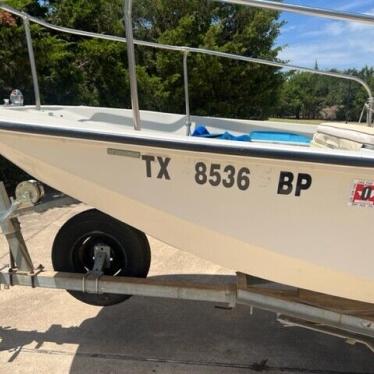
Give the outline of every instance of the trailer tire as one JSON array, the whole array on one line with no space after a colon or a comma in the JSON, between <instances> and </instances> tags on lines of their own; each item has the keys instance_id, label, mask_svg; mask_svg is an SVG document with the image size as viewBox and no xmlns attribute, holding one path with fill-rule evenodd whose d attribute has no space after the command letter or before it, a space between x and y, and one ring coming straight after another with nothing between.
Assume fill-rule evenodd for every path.
<instances>
[{"instance_id":1,"label":"trailer tire","mask_svg":"<svg viewBox=\"0 0 374 374\"><path fill-rule=\"evenodd\" d=\"M52 263L55 271L73 273L85 273L93 268L94 258L94 245L103 244L110 247L111 255L111 266L103 271L105 275L113 275L145 278L149 271L151 256L149 243L144 233L95 209L91 209L78 214L67 221L61 228L55 238L52 249ZM77 299L88 304L99 306L107 306L117 304L124 301L130 297L129 295L109 294L93 294L76 291L67 291Z\"/></svg>"}]
</instances>

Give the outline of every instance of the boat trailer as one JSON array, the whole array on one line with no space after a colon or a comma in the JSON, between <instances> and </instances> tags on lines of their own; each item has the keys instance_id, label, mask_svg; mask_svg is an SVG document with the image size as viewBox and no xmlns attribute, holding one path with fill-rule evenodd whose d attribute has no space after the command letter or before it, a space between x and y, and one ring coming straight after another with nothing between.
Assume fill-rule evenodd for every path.
<instances>
[{"instance_id":1,"label":"boat trailer","mask_svg":"<svg viewBox=\"0 0 374 374\"><path fill-rule=\"evenodd\" d=\"M18 217L31 212L38 212L71 204L74 200L62 195L43 203L43 187L36 181L26 181L17 186L15 199L8 197L4 184L0 181L0 223L2 231L9 245L10 263L0 269L0 285L9 290L14 286L23 286L35 288L61 289L85 293L98 294L108 293L122 295L131 295L202 301L226 305L231 308L238 304L249 306L251 315L254 308L274 312L278 321L285 327L299 327L345 339L350 344L362 343L374 352L374 304L370 304L336 297L278 284L237 272L236 280L228 284L203 283L169 280L135 278L104 275L104 269L109 259L108 247L96 246L94 267L85 274L47 271L41 265L34 267L31 256L24 239Z\"/></svg>"}]
</instances>

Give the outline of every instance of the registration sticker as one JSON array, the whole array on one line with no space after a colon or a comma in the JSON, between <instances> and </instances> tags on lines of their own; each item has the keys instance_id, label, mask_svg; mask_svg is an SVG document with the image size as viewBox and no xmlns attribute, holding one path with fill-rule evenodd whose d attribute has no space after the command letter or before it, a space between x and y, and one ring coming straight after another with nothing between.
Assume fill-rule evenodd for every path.
<instances>
[{"instance_id":1,"label":"registration sticker","mask_svg":"<svg viewBox=\"0 0 374 374\"><path fill-rule=\"evenodd\" d=\"M374 181L363 181L355 180L353 186L351 198L350 205L364 207L374 207Z\"/></svg>"}]
</instances>

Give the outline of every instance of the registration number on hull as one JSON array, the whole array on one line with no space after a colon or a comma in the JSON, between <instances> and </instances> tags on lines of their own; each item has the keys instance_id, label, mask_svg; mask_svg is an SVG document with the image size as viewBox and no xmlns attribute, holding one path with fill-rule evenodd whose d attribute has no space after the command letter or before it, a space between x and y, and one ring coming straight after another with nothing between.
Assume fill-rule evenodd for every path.
<instances>
[{"instance_id":1,"label":"registration number on hull","mask_svg":"<svg viewBox=\"0 0 374 374\"><path fill-rule=\"evenodd\" d=\"M235 188L241 191L247 191L251 185L251 170L247 167L239 167L229 164L213 163L201 161L194 162L194 178L190 180L193 181L198 185L203 186L217 187L222 186L228 189ZM311 188L312 184L312 176L305 173L295 173L288 171L281 171L277 183L277 195L293 195L299 198L302 193ZM169 181L173 179L173 174L170 170L170 167L173 163L172 158L167 157L144 154L140 157L145 166L145 173L147 178Z\"/></svg>"}]
</instances>

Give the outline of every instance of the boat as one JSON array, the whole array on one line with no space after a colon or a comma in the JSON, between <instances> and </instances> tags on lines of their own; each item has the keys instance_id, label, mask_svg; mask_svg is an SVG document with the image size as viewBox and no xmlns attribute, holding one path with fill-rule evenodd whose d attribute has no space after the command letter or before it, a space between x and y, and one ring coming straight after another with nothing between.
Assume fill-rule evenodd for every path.
<instances>
[{"instance_id":1,"label":"boat","mask_svg":"<svg viewBox=\"0 0 374 374\"><path fill-rule=\"evenodd\" d=\"M127 38L133 109L98 108L81 106L49 106L40 104L35 63L30 34L28 41L36 98L36 106L5 105L0 108L0 154L40 181L126 224L175 247L239 272L290 286L357 301L374 303L374 256L371 226L374 212L374 132L372 125L373 98L369 87L358 78L320 71L314 73L353 80L364 85L370 96L366 105L367 123L358 125L345 125L334 123L311 125L195 116L189 113L188 98L188 78L186 74L186 114L161 113L139 110L133 48L135 43L157 48L156 44L132 40L131 1L125 4ZM263 0L228 0L224 2L369 23L374 24L374 17L297 6ZM111 37L51 25L21 13L27 27L29 20L60 31L107 39ZM288 65L275 62L223 54L227 57L284 67ZM189 52L205 53L186 47L175 49L182 52L186 62ZM20 16L18 11L1 4L4 9ZM251 141L238 141L246 133ZM223 53L213 51L204 51L217 56ZM300 70L314 71L310 69L296 67Z\"/></svg>"}]
</instances>

